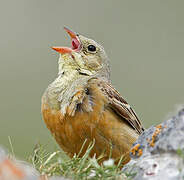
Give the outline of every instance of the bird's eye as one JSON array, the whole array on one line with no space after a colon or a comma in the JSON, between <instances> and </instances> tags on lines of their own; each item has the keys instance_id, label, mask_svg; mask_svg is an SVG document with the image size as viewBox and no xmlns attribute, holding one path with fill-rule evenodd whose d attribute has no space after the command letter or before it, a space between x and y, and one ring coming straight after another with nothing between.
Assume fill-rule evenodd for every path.
<instances>
[{"instance_id":1,"label":"bird's eye","mask_svg":"<svg viewBox=\"0 0 184 180\"><path fill-rule=\"evenodd\" d=\"M88 51L93 52L97 51L96 50L96 47L93 45L89 45L88 47Z\"/></svg>"}]
</instances>

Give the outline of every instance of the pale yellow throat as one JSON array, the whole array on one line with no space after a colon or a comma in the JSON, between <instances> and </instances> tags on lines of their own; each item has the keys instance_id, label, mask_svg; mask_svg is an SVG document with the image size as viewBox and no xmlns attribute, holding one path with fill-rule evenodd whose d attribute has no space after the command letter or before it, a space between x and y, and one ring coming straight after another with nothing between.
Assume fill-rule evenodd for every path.
<instances>
[{"instance_id":1,"label":"pale yellow throat","mask_svg":"<svg viewBox=\"0 0 184 180\"><path fill-rule=\"evenodd\" d=\"M58 62L59 66L59 71L58 76L49 86L46 91L48 99L47 100L51 108L56 109L61 109L61 111L64 115L66 112L66 107L68 106L69 100L77 91L77 88L81 86L84 86L90 78L90 76L83 76L78 72L77 68L78 64L72 59L70 55L66 54L61 56L60 57Z\"/></svg>"}]
</instances>

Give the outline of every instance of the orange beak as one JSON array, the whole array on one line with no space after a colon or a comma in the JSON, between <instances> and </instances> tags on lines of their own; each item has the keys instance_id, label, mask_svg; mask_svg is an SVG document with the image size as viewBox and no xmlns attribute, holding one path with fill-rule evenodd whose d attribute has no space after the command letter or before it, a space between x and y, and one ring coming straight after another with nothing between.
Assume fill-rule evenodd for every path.
<instances>
[{"instance_id":1,"label":"orange beak","mask_svg":"<svg viewBox=\"0 0 184 180\"><path fill-rule=\"evenodd\" d=\"M72 49L67 47L54 47L56 46L52 47L51 48L59 53L63 54L67 53L71 53L72 51Z\"/></svg>"},{"instance_id":2,"label":"orange beak","mask_svg":"<svg viewBox=\"0 0 184 180\"><path fill-rule=\"evenodd\" d=\"M72 31L65 27L64 26L64 30L70 35L71 39L76 38L76 33L72 32Z\"/></svg>"},{"instance_id":3,"label":"orange beak","mask_svg":"<svg viewBox=\"0 0 184 180\"><path fill-rule=\"evenodd\" d=\"M72 47L71 48L67 47L51 47L51 48L59 53L63 54L68 53L72 53L70 52L79 50L80 46L80 43L78 39L77 34L68 29L69 28L64 27L64 30L68 33L71 38L72 43Z\"/></svg>"}]
</instances>

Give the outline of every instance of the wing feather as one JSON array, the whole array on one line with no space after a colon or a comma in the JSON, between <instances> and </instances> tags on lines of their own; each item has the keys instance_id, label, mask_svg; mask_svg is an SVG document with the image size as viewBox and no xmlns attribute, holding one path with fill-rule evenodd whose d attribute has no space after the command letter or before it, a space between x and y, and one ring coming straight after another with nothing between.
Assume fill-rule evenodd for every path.
<instances>
[{"instance_id":1,"label":"wing feather","mask_svg":"<svg viewBox=\"0 0 184 180\"><path fill-rule=\"evenodd\" d=\"M109 103L109 105L122 119L127 121L133 129L134 128L140 135L144 130L144 129L142 125L135 112L130 106L122 97L118 92L118 91L113 88L108 82L103 81L99 83L101 87L101 89L108 99Z\"/></svg>"}]
</instances>

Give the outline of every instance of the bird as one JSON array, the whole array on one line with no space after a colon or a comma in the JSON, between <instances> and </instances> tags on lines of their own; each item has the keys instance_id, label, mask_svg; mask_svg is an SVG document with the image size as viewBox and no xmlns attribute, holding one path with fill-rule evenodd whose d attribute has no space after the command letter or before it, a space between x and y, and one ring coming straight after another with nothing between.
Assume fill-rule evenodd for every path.
<instances>
[{"instance_id":1,"label":"bird","mask_svg":"<svg viewBox=\"0 0 184 180\"><path fill-rule=\"evenodd\" d=\"M43 119L47 127L63 151L67 153L71 158L75 155L82 157L85 153L91 142L94 142L91 150L89 156L97 158L99 163L103 163L107 159L112 158L116 163L122 160L122 164L125 164L130 161L130 149L144 129L142 124L135 112L127 102L112 85L110 78L110 69L109 60L103 47L103 46L93 40L64 27L64 29L69 35L71 39L71 47L67 47L53 46L52 49L59 53L58 68L58 74L56 78L48 87L45 91L42 97L41 110Z\"/></svg>"}]
</instances>

